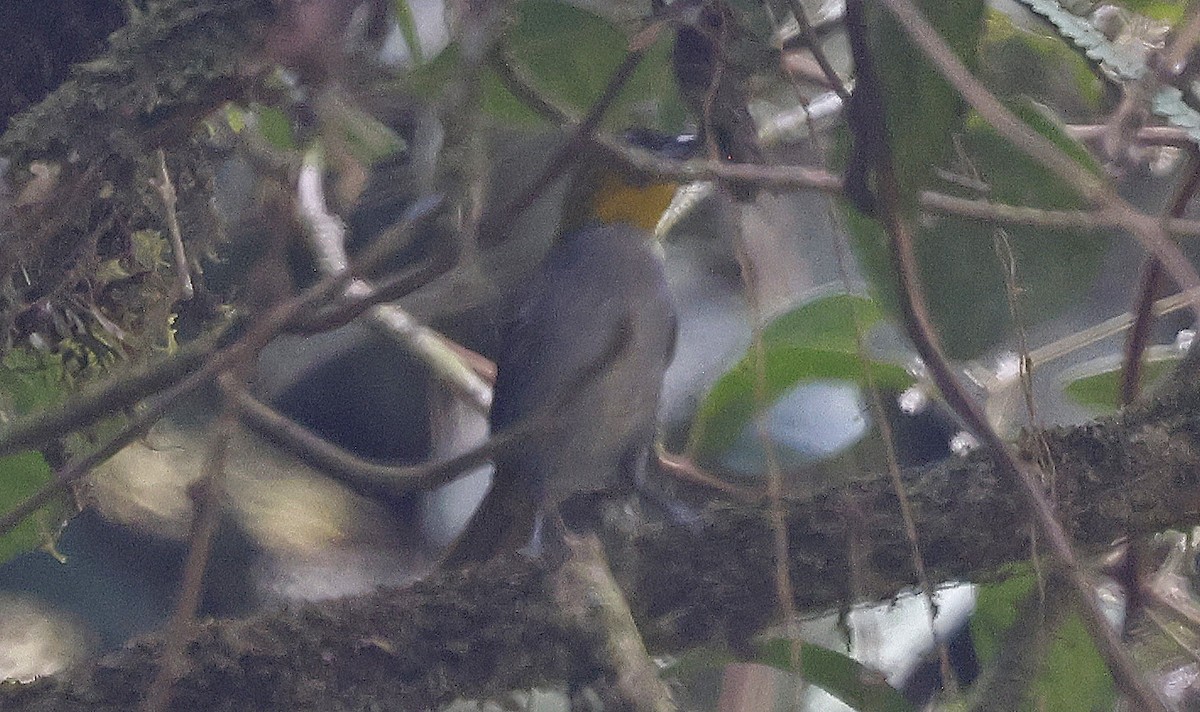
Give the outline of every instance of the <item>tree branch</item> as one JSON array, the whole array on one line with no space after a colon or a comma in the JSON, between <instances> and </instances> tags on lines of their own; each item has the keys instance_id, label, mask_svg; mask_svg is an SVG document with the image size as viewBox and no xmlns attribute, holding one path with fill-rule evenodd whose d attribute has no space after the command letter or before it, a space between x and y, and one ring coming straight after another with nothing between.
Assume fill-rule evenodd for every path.
<instances>
[{"instance_id":1,"label":"tree branch","mask_svg":"<svg viewBox=\"0 0 1200 712\"><path fill-rule=\"evenodd\" d=\"M553 681L584 683L609 675L608 667L598 661L595 634L564 622L552 600L546 572L535 563L514 556L467 572L438 572L413 587L261 614L252 620L203 623L192 629L188 663L175 689L179 708L243 710L349 707L367 700L393 700L397 710L428 707L460 695L481 696ZM1123 533L1153 532L1194 523L1200 470L1200 391L1194 383L1144 405L1081 427L1052 429L1043 433L1058 475L1057 511L1080 550L1098 553ZM610 557L650 649L673 649L724 635L742 641L771 620L775 609L769 524L758 507L718 503L707 508L698 531L650 524L636 533L634 545L610 547ZM851 537L868 567L858 583L865 598L882 599L916 585L911 558L903 545L905 525L888 475L881 473L787 504L790 563L798 610L826 610L853 600L848 575ZM996 473L989 453L902 473L930 578L936 581L983 580L1028 557L1030 528L1022 498ZM0 711L126 710L143 690L161 648L161 638L149 637L88 667L26 685L0 686ZM1032 460L1038 446L1031 435L1019 456Z\"/></svg>"}]
</instances>

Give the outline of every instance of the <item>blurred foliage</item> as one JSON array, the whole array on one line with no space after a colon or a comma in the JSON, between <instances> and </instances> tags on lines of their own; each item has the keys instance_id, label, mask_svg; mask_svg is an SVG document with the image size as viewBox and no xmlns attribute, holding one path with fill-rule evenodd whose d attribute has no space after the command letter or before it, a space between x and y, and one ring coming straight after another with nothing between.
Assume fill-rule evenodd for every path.
<instances>
[{"instance_id":1,"label":"blurred foliage","mask_svg":"<svg viewBox=\"0 0 1200 712\"><path fill-rule=\"evenodd\" d=\"M1173 24L1182 19L1187 3L1176 0L1122 0L1119 4L1124 7L1147 17Z\"/></svg>"},{"instance_id":2,"label":"blurred foliage","mask_svg":"<svg viewBox=\"0 0 1200 712\"><path fill-rule=\"evenodd\" d=\"M959 94L942 76L887 10L877 3L866 2L865 9L869 46L883 97L888 144L904 211L914 208L917 194L926 187L935 170L951 153L952 145L948 138L954 134L964 118L963 102ZM960 59L970 68L975 67L986 7L984 0L969 0L947 3L940 0L918 0L917 4L925 16Z\"/></svg>"},{"instance_id":3,"label":"blurred foliage","mask_svg":"<svg viewBox=\"0 0 1200 712\"><path fill-rule=\"evenodd\" d=\"M418 58L425 57L417 27L415 16L407 0L392 0L391 5L393 15L399 27L411 56Z\"/></svg>"},{"instance_id":4,"label":"blurred foliage","mask_svg":"<svg viewBox=\"0 0 1200 712\"><path fill-rule=\"evenodd\" d=\"M663 677L683 677L718 669L730 663L743 662L755 663L791 673L801 674L806 682L824 690L859 712L915 712L915 708L895 689L888 685L882 674L862 664L845 654L805 642L779 638L757 642L752 653L744 656L737 656L727 649L719 646L707 646L691 650L675 658L660 671Z\"/></svg>"},{"instance_id":5,"label":"blurred foliage","mask_svg":"<svg viewBox=\"0 0 1200 712\"><path fill-rule=\"evenodd\" d=\"M291 119L282 109L273 106L255 105L252 108L256 123L257 129L265 140L272 146L282 151L297 150L299 146L293 130ZM231 106L229 110L230 126L236 130L244 123L244 117Z\"/></svg>"},{"instance_id":6,"label":"blurred foliage","mask_svg":"<svg viewBox=\"0 0 1200 712\"><path fill-rule=\"evenodd\" d=\"M64 400L69 378L64 371L61 356L22 350L10 350L0 361L0 413L5 421L59 404Z\"/></svg>"},{"instance_id":7,"label":"blurred foliage","mask_svg":"<svg viewBox=\"0 0 1200 712\"><path fill-rule=\"evenodd\" d=\"M1014 100L1024 96L1050 106L1071 121L1090 121L1099 115L1106 88L1105 83L1087 60L1059 37L1034 32L1017 26L1007 15L992 9L987 15L985 35L980 49L979 76L998 97Z\"/></svg>"},{"instance_id":8,"label":"blurred foliage","mask_svg":"<svg viewBox=\"0 0 1200 712\"><path fill-rule=\"evenodd\" d=\"M1065 386L1064 391L1069 398L1079 404L1094 410L1100 415L1115 412L1120 404L1120 386L1122 379L1123 368L1119 366L1071 379ZM1173 358L1148 360L1142 364L1140 384L1142 392L1151 387L1178 364L1178 354Z\"/></svg>"},{"instance_id":9,"label":"blurred foliage","mask_svg":"<svg viewBox=\"0 0 1200 712\"><path fill-rule=\"evenodd\" d=\"M51 478L52 472L42 455L37 452L25 452L0 458L0 479L5 483L0 489L0 512L9 512L44 486ZM55 537L65 517L61 516L60 505L51 503L45 506L24 519L8 532L0 536L0 564L16 555L40 547L52 549Z\"/></svg>"},{"instance_id":10,"label":"blurred foliage","mask_svg":"<svg viewBox=\"0 0 1200 712\"><path fill-rule=\"evenodd\" d=\"M11 350L0 359L0 416L5 422L61 403L65 398L71 380L64 371L61 356L21 350ZM0 509L0 513L8 512L49 482L52 472L43 455L37 452L24 452L0 458ZM42 546L51 546L63 517L61 504L56 502L45 506L0 537L0 563L19 553Z\"/></svg>"},{"instance_id":11,"label":"blurred foliage","mask_svg":"<svg viewBox=\"0 0 1200 712\"><path fill-rule=\"evenodd\" d=\"M1111 708L1116 701L1116 691L1111 677L1080 617L1072 611L1058 626L1033 625L1038 641L1022 641L1020 656L1036 656L1035 676L1030 680L1007 680L1004 685L1025 685L1025 703L1016 712L1051 710L1058 712L1088 712ZM981 585L978 590L976 609L971 620L971 630L981 661L985 667L1000 654L1006 632L1023 623L1017 618L1025 602L1038 595L1038 583L1034 574L1022 571L998 583ZM1047 605L1065 606L1070 604L1063 600L1047 601Z\"/></svg>"},{"instance_id":12,"label":"blurred foliage","mask_svg":"<svg viewBox=\"0 0 1200 712\"><path fill-rule=\"evenodd\" d=\"M889 685L881 674L863 665L847 655L813 645L802 644L798 656L792 655L797 642L786 639L772 639L760 645L752 661L789 672L803 674L806 679L861 712L915 712L915 708L897 691Z\"/></svg>"},{"instance_id":13,"label":"blurred foliage","mask_svg":"<svg viewBox=\"0 0 1200 712\"><path fill-rule=\"evenodd\" d=\"M872 300L845 294L838 294L816 300L785 313L767 325L762 332L762 385L758 384L757 355L753 349L719 379L704 398L694 419L688 445L689 452L701 462L710 461L732 446L752 418L797 385L821 379L838 379L865 383L864 371L869 367L873 383L879 387L900 389L912 383L912 377L902 368L893 364L862 360L858 344L859 336L865 337L883 316Z\"/></svg>"},{"instance_id":14,"label":"blurred foliage","mask_svg":"<svg viewBox=\"0 0 1200 712\"><path fill-rule=\"evenodd\" d=\"M302 143L283 92L226 96L212 87L255 85L239 61L273 4L240 0L213 10L145 17L144 26L116 35L111 56L79 68L70 84L41 107L20 117L0 141L0 150L13 159L17 189L33 181L29 157L52 158L65 174L74 170L83 207L66 212L60 232L40 244L16 242L0 292L4 355L0 362L0 413L6 420L59 402L81 374L91 375L127 356L163 348L173 340L173 282L160 200L148 185L157 176L147 126L221 106L234 133L251 124L276 149L292 151ZM1103 235L987 224L943 215L914 222L922 286L948 355L968 359L1006 340L1012 332L1011 300L1026 325L1038 324L1078 299L1094 278L1109 240ZM798 385L821 379L849 380L899 390L914 380L902 367L865 357L860 342L899 304L885 236L877 223L848 208L845 215L862 265L878 301L844 294L828 296L791 310L763 328L761 345L721 376L699 406L687 448L701 463L729 448L755 416ZM1067 211L1084 207L1071 188L963 110L961 99L882 8L869 2L869 40L886 100L891 149L906 208L912 208L920 191L934 188L955 196ZM1104 80L1065 41L1017 28L978 0L951 3L921 0L920 6L961 58L1012 104L1024 121L1098 175L1101 169L1048 112L1017 96L1029 93L1075 118L1099 112L1106 96ZM540 90L582 115L593 105L629 52L629 35L609 20L560 1L520 0L505 31L503 49ZM1033 695L1054 710L1093 709L1112 704L1112 687L1078 619L1056 629ZM681 129L688 118L671 73L671 31L662 31L605 119L606 126ZM220 243L221 231L211 211L218 152L195 137L178 140L168 153L169 170L180 194L180 214L191 255L208 255ZM878 675L839 653L801 644L805 678L861 710L911 710ZM339 142L365 166L404 150L404 137L352 105L341 114L321 117L322 139ZM975 630L989 656L1034 583L1027 575L982 589ZM7 511L47 481L52 472L41 454L28 452L0 459L0 511ZM546 123L512 94L489 68L484 70L482 107L495 122L525 129ZM459 49L453 44L403 80L433 103L463 75ZM761 2L732 0L756 62L766 56L773 25ZM1115 371L1081 377L1067 386L1067 394L1088 405L1115 403ZM47 541L53 518L47 513L0 539L0 559ZM1065 15L1061 18L1095 61L1125 68L1129 61ZM751 661L791 671L792 641L765 643ZM404 0L392 0L391 7L408 47L422 54L411 6ZM1129 0L1127 7L1151 17L1178 18L1182 5L1148 0ZM702 665L716 667L735 658L710 650ZM9 348L35 339L49 350ZM1145 371L1151 380L1165 367L1155 361ZM95 161L98 177L77 170Z\"/></svg>"},{"instance_id":15,"label":"blurred foliage","mask_svg":"<svg viewBox=\"0 0 1200 712\"><path fill-rule=\"evenodd\" d=\"M575 110L581 116L595 103L628 52L629 38L607 19L555 0L524 0L518 4L503 44L508 54L531 79L540 91ZM682 129L686 112L679 99L671 68L672 33L663 31L649 49L605 119L605 125L622 129L633 125L670 131ZM483 86L483 109L489 116L504 123L529 126L543 124L544 120L509 92L492 71L486 71ZM453 44L432 61L415 71L409 79L415 89L426 95L435 95L457 76L462 58Z\"/></svg>"},{"instance_id":16,"label":"blurred foliage","mask_svg":"<svg viewBox=\"0 0 1200 712\"><path fill-rule=\"evenodd\" d=\"M914 223L914 243L920 270L921 286L946 353L953 358L972 358L1010 338L1013 327L1005 272L1015 281L1020 316L1026 326L1040 323L1079 300L1094 280L1111 240L1109 235L1067 230L1055 230L1012 224L1001 227L956 216L937 216ZM958 154L949 171L959 181L941 180L934 187L951 195L1047 209L1083 209L1083 201L1057 176L1009 144L983 121L973 117L954 141ZM859 261L882 305L893 315L899 315L899 291L883 226L846 205L847 223ZM1055 143L1090 171L1099 174L1101 167L1043 108L1024 101L1010 107L1031 128Z\"/></svg>"}]
</instances>

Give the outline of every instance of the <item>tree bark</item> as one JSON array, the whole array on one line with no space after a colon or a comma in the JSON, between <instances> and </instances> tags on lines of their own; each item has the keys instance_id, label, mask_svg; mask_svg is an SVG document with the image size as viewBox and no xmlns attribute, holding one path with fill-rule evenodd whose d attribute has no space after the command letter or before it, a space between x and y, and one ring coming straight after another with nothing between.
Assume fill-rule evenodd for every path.
<instances>
[{"instance_id":1,"label":"tree bark","mask_svg":"<svg viewBox=\"0 0 1200 712\"><path fill-rule=\"evenodd\" d=\"M426 709L459 696L478 697L549 682L576 684L604 681L610 671L597 659L597 633L566 622L553 601L548 570L540 564L515 556L466 572L438 572L412 587L269 612L248 620L205 622L194 627L188 667L176 686L174 710ZM1200 390L1190 384L1113 418L1044 433L1054 465L1060 515L1083 551L1099 552L1121 535L1143 534L1195 523L1200 491ZM766 512L753 506L713 503L706 511L700 529L652 525L609 554L649 647L666 651L718 638L738 646L772 620L776 612ZM898 506L887 475L881 474L789 503L790 559L798 610L814 611L890 597L916 584ZM986 452L903 473L930 577L938 581L985 581L1030 556L1029 524L1016 495L1001 488ZM152 635L88 666L30 684L0 686L0 711L128 710L151 677L162 642Z\"/></svg>"}]
</instances>

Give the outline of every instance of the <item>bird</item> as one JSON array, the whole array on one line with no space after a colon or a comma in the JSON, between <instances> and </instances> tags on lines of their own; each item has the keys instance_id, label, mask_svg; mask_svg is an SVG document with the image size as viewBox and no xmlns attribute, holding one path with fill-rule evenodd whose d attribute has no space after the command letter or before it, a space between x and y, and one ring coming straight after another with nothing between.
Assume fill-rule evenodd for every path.
<instances>
[{"instance_id":1,"label":"bird","mask_svg":"<svg viewBox=\"0 0 1200 712\"><path fill-rule=\"evenodd\" d=\"M675 186L599 158L583 162L564 203L563 228L533 277L517 295L500 334L493 402L489 419L493 436L541 416L548 424L495 455L492 485L466 527L443 556L443 565L454 568L477 564L530 546L549 526L584 526L598 499L635 491L645 474L653 448L663 376L673 356L676 337L676 314L661 260L652 241L651 231L674 194ZM697 144L693 136L674 137L640 129L625 135L634 144L672 158L689 158Z\"/></svg>"}]
</instances>

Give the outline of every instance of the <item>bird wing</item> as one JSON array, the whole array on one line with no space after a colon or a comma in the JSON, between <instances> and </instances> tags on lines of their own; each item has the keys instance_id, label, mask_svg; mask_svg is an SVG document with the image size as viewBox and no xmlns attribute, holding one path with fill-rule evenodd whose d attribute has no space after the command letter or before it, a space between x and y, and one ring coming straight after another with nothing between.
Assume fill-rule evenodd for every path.
<instances>
[{"instance_id":1,"label":"bird wing","mask_svg":"<svg viewBox=\"0 0 1200 712\"><path fill-rule=\"evenodd\" d=\"M493 434L507 431L527 419L545 417L551 429L539 430L496 457L492 488L446 560L450 564L485 560L502 551L521 548L532 535L537 512L576 492L607 488L622 475L632 450L644 451L653 429L661 381L674 341L674 313L657 258L646 248L644 234L629 234L633 227L592 227L555 246L540 271L515 301L519 306L503 330L490 420Z\"/></svg>"}]
</instances>

